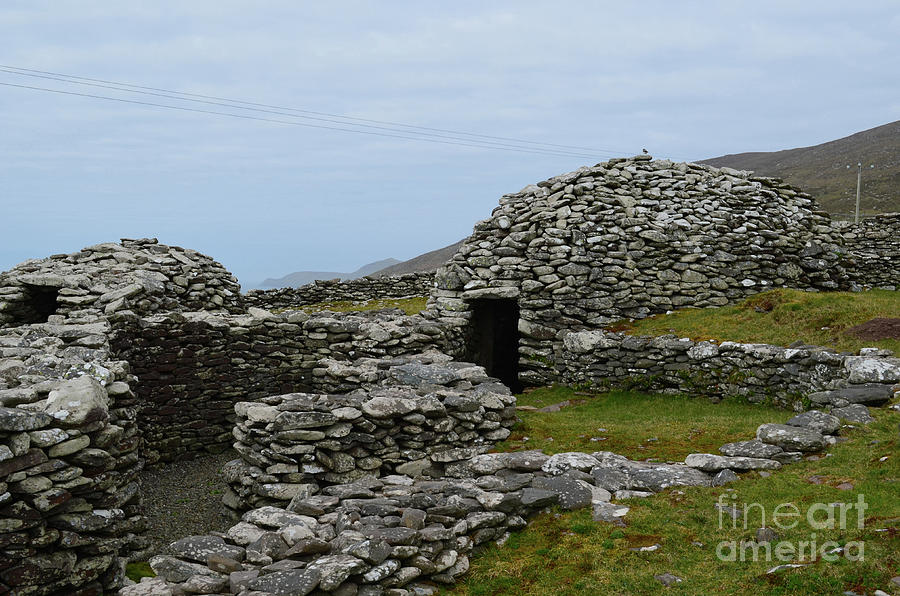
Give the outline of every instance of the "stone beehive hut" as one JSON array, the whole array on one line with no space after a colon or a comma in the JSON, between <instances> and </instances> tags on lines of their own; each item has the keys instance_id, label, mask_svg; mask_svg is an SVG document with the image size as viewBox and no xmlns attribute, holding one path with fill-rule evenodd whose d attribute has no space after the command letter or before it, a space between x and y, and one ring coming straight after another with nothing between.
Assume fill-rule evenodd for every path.
<instances>
[{"instance_id":1,"label":"stone beehive hut","mask_svg":"<svg viewBox=\"0 0 900 596\"><path fill-rule=\"evenodd\" d=\"M119 243L105 243L88 247L77 253L27 261L6 272L0 273L0 327L47 322L50 316L60 315L69 321L95 320L99 316L127 309L139 314L149 314L156 311L213 310L237 312L241 309L240 287L236 279L220 264L209 257L192 250L159 244L156 239L124 240Z\"/></svg>"},{"instance_id":2,"label":"stone beehive hut","mask_svg":"<svg viewBox=\"0 0 900 596\"><path fill-rule=\"evenodd\" d=\"M506 382L548 380L554 352L565 330L595 328L618 318L638 318L680 307L719 306L772 287L835 289L845 284L828 217L808 195L776 179L753 176L751 172L640 157L615 159L543 181L502 197L490 219L480 222L452 260L438 271L430 310L469 329L470 357Z\"/></svg>"}]
</instances>

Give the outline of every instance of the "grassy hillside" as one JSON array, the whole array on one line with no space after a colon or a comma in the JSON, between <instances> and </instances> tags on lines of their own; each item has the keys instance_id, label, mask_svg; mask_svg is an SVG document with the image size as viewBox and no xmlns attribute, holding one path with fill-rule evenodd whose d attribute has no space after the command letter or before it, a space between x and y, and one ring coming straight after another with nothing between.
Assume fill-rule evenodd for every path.
<instances>
[{"instance_id":1,"label":"grassy hillside","mask_svg":"<svg viewBox=\"0 0 900 596\"><path fill-rule=\"evenodd\" d=\"M900 318L900 292L880 290L854 293L846 292L817 293L780 289L753 296L734 306L711 309L684 309L668 315L661 315L613 325L612 329L635 335L654 335L673 334L698 340L714 339L787 346L798 340L808 344L827 346L835 350L855 352L863 347L872 346L893 350L900 354L900 339L865 340L847 331L875 318Z\"/></svg>"},{"instance_id":2,"label":"grassy hillside","mask_svg":"<svg viewBox=\"0 0 900 596\"><path fill-rule=\"evenodd\" d=\"M811 194L831 213L850 213L854 210L856 191L856 162L863 162L861 211L871 213L900 211L900 120L840 139L814 146L771 152L740 153L708 159L701 162L718 167L724 166L744 170L752 170L761 175L779 177ZM853 165L848 171L846 165Z\"/></svg>"}]
</instances>

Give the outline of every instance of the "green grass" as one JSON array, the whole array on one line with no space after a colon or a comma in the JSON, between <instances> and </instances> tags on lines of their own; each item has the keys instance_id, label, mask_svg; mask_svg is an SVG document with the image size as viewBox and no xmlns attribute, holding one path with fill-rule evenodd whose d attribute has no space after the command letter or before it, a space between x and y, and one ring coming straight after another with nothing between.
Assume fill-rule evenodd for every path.
<instances>
[{"instance_id":1,"label":"green grass","mask_svg":"<svg viewBox=\"0 0 900 596\"><path fill-rule=\"evenodd\" d=\"M139 583L142 577L155 577L156 575L153 571L148 562L135 562L126 564L126 576L131 580Z\"/></svg>"},{"instance_id":2,"label":"green grass","mask_svg":"<svg viewBox=\"0 0 900 596\"><path fill-rule=\"evenodd\" d=\"M890 592L889 579L900 574L900 457L898 453L898 426L900 413L881 410L870 427L852 431L850 441L830 448L831 457L790 465L766 478L751 472L727 487L669 490L647 499L630 499L626 529L592 521L588 510L540 515L499 549L493 546L473 558L471 570L462 583L442 593L448 596L498 596L512 594L524 596L604 594L666 594L803 595L839 594L846 590L870 594L877 588ZM772 511L781 503L794 503L803 515L795 529L776 529L782 542L810 541L814 531L818 546L828 540L864 543L863 559L855 562L840 556L836 562L804 557L811 565L766 576L766 571L782 561L721 561L715 554L720 541L752 540L756 529L761 525L757 507L747 525L739 518L736 529L728 517L721 528L715 504L721 494L727 503L763 505L768 526L773 528ZM813 503L855 503L861 493L868 505L863 528L856 527L856 510L851 510L846 529L813 530L804 517ZM665 589L653 576L670 572L685 581ZM633 552L631 548L659 543L660 548L653 552ZM655 424L662 424L669 415L654 411ZM853 483L853 490L840 490L835 486L846 481ZM809 482L814 475L823 478L823 485ZM707 404L708 409L719 408L724 404Z\"/></svg>"},{"instance_id":3,"label":"green grass","mask_svg":"<svg viewBox=\"0 0 900 596\"><path fill-rule=\"evenodd\" d=\"M684 309L668 315L660 315L631 322L622 322L610 328L634 335L654 335L673 334L698 340L712 339L786 346L798 340L809 344L825 346L841 351L856 352L862 347L875 346L900 352L900 340L863 341L844 333L849 328L878 317L900 317L900 291L874 290L856 293L844 292L817 293L780 289L752 296L736 306L708 309Z\"/></svg>"},{"instance_id":4,"label":"green grass","mask_svg":"<svg viewBox=\"0 0 900 596\"><path fill-rule=\"evenodd\" d=\"M597 395L578 392L570 388L558 386L533 390L518 397L518 406L533 406L538 408L568 400L576 404L552 413L519 410L520 423L507 440L498 445L498 450L507 451L538 448L550 453L573 451L610 451L636 459L682 460L687 454L695 452L716 452L723 443L751 439L760 423L783 422L793 414L784 410L727 399L715 405L706 399L683 396L651 395L636 392L618 391Z\"/></svg>"},{"instance_id":5,"label":"green grass","mask_svg":"<svg viewBox=\"0 0 900 596\"><path fill-rule=\"evenodd\" d=\"M403 310L408 315L417 314L425 309L427 297L410 297L412 298L389 299L377 299L366 301L339 301L327 302L295 308L277 309L272 311L278 313L293 310L299 310L310 313L323 311L340 312L357 312L396 308Z\"/></svg>"}]
</instances>

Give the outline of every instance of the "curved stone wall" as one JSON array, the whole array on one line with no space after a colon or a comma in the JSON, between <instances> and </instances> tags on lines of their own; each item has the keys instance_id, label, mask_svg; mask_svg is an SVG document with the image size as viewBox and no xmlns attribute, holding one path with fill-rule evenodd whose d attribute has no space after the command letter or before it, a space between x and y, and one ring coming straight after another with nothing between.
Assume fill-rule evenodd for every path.
<instances>
[{"instance_id":1,"label":"curved stone wall","mask_svg":"<svg viewBox=\"0 0 900 596\"><path fill-rule=\"evenodd\" d=\"M445 466L480 455L508 436L515 421L515 398L505 386L487 376L481 367L452 361L440 353L391 359L365 359L349 364L331 360L329 367L332 377L339 376L366 389L343 395L291 394L236 404L235 448L242 457L226 465L225 474L232 488L224 500L228 506L240 511L265 505L287 506L290 500L317 493L323 485L348 483L364 477L377 477L395 473L443 477Z\"/></svg>"},{"instance_id":2,"label":"curved stone wall","mask_svg":"<svg viewBox=\"0 0 900 596\"><path fill-rule=\"evenodd\" d=\"M283 309L308 305L339 301L365 301L384 298L399 298L429 295L434 285L434 272L420 272L396 276L366 277L350 280L340 280L318 281L296 288L283 288L268 290L251 290L245 294L244 300L247 305L267 309Z\"/></svg>"},{"instance_id":3,"label":"curved stone wall","mask_svg":"<svg viewBox=\"0 0 900 596\"><path fill-rule=\"evenodd\" d=\"M39 324L0 330L0 593L35 595L93 594L120 586L124 576L124 557L131 556L146 557L147 541L139 536L146 524L140 510L140 493L137 477L143 466L138 450L140 442L128 365L110 357L106 340L110 328L104 322L78 325Z\"/></svg>"}]
</instances>

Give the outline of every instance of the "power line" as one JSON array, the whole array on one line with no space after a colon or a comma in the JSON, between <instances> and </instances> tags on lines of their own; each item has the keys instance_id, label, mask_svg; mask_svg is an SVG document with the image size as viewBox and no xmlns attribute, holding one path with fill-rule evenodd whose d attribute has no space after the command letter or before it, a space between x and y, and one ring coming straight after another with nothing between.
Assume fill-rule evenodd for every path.
<instances>
[{"instance_id":1,"label":"power line","mask_svg":"<svg viewBox=\"0 0 900 596\"><path fill-rule=\"evenodd\" d=\"M77 81L73 81L55 76L16 72L0 66L1 72L83 85L171 99L238 109L317 121L326 122L348 126L362 127L396 133L421 135L428 137L448 139L474 143L490 148L509 148L526 149L544 152L548 154L572 157L594 157L596 156L571 151L554 149L543 149L539 147L526 147L517 144L501 143L493 141L484 141L457 136L401 130L382 126L351 123L333 119L291 114L283 111L240 106L221 102L179 97L171 94L132 90L112 85Z\"/></svg>"},{"instance_id":2,"label":"power line","mask_svg":"<svg viewBox=\"0 0 900 596\"><path fill-rule=\"evenodd\" d=\"M614 155L621 155L627 152L578 146L548 143L508 137L494 136L448 129L427 127L396 122L355 117L331 113L233 99L207 95L183 92L155 87L145 86L55 72L39 70L0 64L0 68L24 71L12 73L23 75L27 73L36 73L98 83L102 83L142 90L154 91L190 97L229 102L235 104L289 111L354 121L363 122L421 130L446 133L542 146L566 149L586 150L595 153L606 153Z\"/></svg>"},{"instance_id":3,"label":"power line","mask_svg":"<svg viewBox=\"0 0 900 596\"><path fill-rule=\"evenodd\" d=\"M0 82L0 85L10 87L97 99L190 112L231 117L248 120L268 122L320 129L348 132L373 136L388 137L451 145L525 153L540 154L571 157L595 158L591 155L559 153L537 149L516 148L475 144L478 142L465 143L442 140L424 137L416 137L348 128L344 128L291 121L218 111L162 104L151 102L84 93L17 84Z\"/></svg>"}]
</instances>

